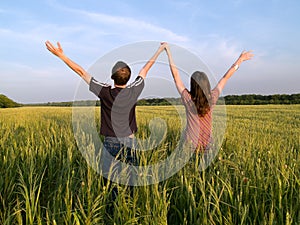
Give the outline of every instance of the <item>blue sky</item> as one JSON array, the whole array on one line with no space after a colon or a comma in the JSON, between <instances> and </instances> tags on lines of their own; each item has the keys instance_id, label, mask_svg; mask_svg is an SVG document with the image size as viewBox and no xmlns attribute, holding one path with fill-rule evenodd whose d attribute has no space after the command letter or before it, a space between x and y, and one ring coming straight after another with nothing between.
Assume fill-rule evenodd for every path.
<instances>
[{"instance_id":1,"label":"blue sky","mask_svg":"<svg viewBox=\"0 0 300 225\"><path fill-rule=\"evenodd\" d=\"M170 43L171 49L177 46L186 50L198 57L209 69L212 83L220 79L242 50L253 50L256 57L252 60L244 63L238 71L229 81L222 94L244 94L253 93L258 94L299 93L300 73L300 43L300 2L296 0L268 0L264 1L256 0L230 0L226 1L216 0L211 1L179 0L126 1L72 0L63 1L53 0L31 0L23 1L16 1L1 1L0 6L0 92L18 102L25 103L63 101L73 100L77 93L78 87L83 85L79 77L46 50L44 43L47 39L53 42L60 41L66 55L86 69L90 69L98 59L125 45L146 41L146 47L137 49L141 56L140 68L147 58L151 57L160 41L166 41ZM175 88L172 84L171 76L166 71L161 75L157 66L150 71L149 76L155 82L148 82L148 88L152 90L152 95L165 96L176 96ZM176 58L176 63L189 67L193 67L192 62L178 54ZM95 75L98 80L109 81L109 70L103 73L103 77ZM168 82L169 88L162 88L159 76ZM187 86L189 82L189 74L182 77ZM158 60L164 63L166 59L163 54Z\"/></svg>"}]
</instances>

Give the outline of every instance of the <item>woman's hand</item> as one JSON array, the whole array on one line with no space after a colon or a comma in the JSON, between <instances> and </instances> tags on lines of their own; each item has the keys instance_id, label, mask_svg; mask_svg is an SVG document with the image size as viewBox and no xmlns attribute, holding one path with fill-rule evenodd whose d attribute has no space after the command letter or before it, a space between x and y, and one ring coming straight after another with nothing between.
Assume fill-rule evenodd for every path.
<instances>
[{"instance_id":1,"label":"woman's hand","mask_svg":"<svg viewBox=\"0 0 300 225\"><path fill-rule=\"evenodd\" d=\"M243 51L240 55L238 60L240 63L244 61L252 59L252 57L255 55L251 52L253 51Z\"/></svg>"},{"instance_id":2,"label":"woman's hand","mask_svg":"<svg viewBox=\"0 0 300 225\"><path fill-rule=\"evenodd\" d=\"M59 47L55 47L50 41L46 41L45 43L48 50L52 53L58 57L60 57L64 55L63 49L62 48L59 42L57 42L57 46Z\"/></svg>"}]
</instances>

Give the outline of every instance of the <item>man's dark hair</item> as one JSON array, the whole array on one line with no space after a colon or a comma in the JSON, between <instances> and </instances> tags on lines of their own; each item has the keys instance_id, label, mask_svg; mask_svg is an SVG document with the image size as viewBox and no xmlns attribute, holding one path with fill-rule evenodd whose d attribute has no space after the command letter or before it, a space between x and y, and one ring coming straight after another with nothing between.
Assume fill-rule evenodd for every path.
<instances>
[{"instance_id":1,"label":"man's dark hair","mask_svg":"<svg viewBox=\"0 0 300 225\"><path fill-rule=\"evenodd\" d=\"M125 85L129 81L131 74L131 70L127 64L121 61L119 61L114 65L112 69L112 73L111 77L114 81L116 85Z\"/></svg>"}]
</instances>

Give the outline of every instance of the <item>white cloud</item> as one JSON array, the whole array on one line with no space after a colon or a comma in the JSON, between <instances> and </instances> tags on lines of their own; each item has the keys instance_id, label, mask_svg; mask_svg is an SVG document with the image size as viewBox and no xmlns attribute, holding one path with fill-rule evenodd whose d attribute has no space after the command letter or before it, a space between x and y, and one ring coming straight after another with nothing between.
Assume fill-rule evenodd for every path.
<instances>
[{"instance_id":1,"label":"white cloud","mask_svg":"<svg viewBox=\"0 0 300 225\"><path fill-rule=\"evenodd\" d=\"M179 35L168 29L158 26L146 21L136 19L131 17L117 16L101 13L90 12L85 10L81 10L72 8L68 8L57 3L54 5L61 10L75 14L80 15L85 21L88 17L90 23L96 23L95 30L99 29L98 24L105 25L106 32L116 34L118 33L121 36L131 37L133 40L130 41L136 41L137 38L139 42L140 41L146 38L147 39L157 37L176 42L186 42L190 40L187 36ZM92 26L91 24L88 25Z\"/></svg>"},{"instance_id":2,"label":"white cloud","mask_svg":"<svg viewBox=\"0 0 300 225\"><path fill-rule=\"evenodd\" d=\"M2 44L8 40L11 42L15 42L14 47L20 49L26 49L30 46L34 47L31 51L37 51L37 46L41 46L45 40L49 40L54 42L58 41L62 42L64 48L72 54L88 55L92 58L97 57L105 51L127 43L148 40L158 40L167 41L171 43L186 43L190 41L187 36L177 34L170 30L136 18L117 16L101 13L96 13L84 10L68 8L54 1L49 3L59 15L60 11L73 22L61 21L56 25L55 20L47 21L39 20L31 18L24 26L18 26L0 29ZM5 50L7 48L3 46Z\"/></svg>"}]
</instances>

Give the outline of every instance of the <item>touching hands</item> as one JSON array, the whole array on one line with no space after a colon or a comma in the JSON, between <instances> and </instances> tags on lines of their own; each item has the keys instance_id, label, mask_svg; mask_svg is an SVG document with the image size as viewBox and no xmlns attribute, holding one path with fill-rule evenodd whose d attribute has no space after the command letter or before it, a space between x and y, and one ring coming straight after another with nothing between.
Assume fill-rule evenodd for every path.
<instances>
[{"instance_id":1,"label":"touching hands","mask_svg":"<svg viewBox=\"0 0 300 225\"><path fill-rule=\"evenodd\" d=\"M161 42L159 48L160 53L161 52L166 49L166 48L168 44L167 42Z\"/></svg>"},{"instance_id":2,"label":"touching hands","mask_svg":"<svg viewBox=\"0 0 300 225\"><path fill-rule=\"evenodd\" d=\"M169 48L169 44L166 42L161 42L161 47L165 50L167 50Z\"/></svg>"},{"instance_id":3,"label":"touching hands","mask_svg":"<svg viewBox=\"0 0 300 225\"><path fill-rule=\"evenodd\" d=\"M45 43L48 50L55 55L59 57L63 56L64 54L63 50L59 42L57 42L57 46L59 47L55 47L50 41L46 41Z\"/></svg>"}]
</instances>

